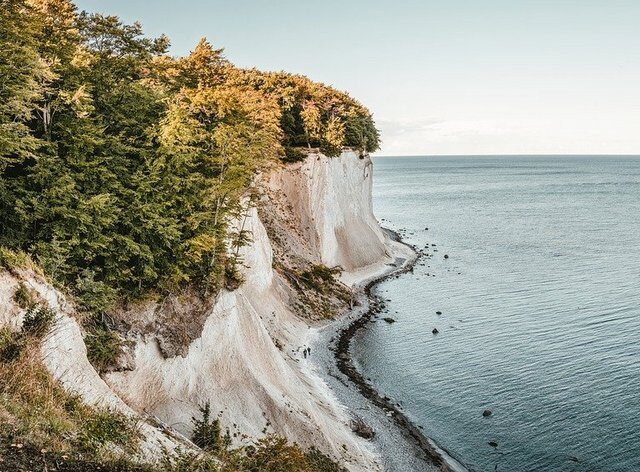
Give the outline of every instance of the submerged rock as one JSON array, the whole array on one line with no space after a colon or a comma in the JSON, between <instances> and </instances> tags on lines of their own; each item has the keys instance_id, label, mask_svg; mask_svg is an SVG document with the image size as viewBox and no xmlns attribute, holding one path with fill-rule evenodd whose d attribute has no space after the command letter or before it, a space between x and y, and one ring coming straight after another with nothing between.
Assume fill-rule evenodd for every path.
<instances>
[{"instance_id":1,"label":"submerged rock","mask_svg":"<svg viewBox=\"0 0 640 472\"><path fill-rule=\"evenodd\" d=\"M498 443L495 441L489 441L488 444L489 445L492 447L496 448L498 447Z\"/></svg>"}]
</instances>

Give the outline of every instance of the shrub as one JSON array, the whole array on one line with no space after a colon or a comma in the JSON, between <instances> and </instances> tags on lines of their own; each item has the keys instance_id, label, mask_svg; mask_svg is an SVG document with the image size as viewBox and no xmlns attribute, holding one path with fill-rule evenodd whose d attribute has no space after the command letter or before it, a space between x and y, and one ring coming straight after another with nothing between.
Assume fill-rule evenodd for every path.
<instances>
[{"instance_id":1,"label":"shrub","mask_svg":"<svg viewBox=\"0 0 640 472\"><path fill-rule=\"evenodd\" d=\"M44 335L47 333L53 322L55 317L55 312L47 307L46 306L34 305L26 313L23 320L22 331L24 334L39 337Z\"/></svg>"},{"instance_id":2,"label":"shrub","mask_svg":"<svg viewBox=\"0 0 640 472\"><path fill-rule=\"evenodd\" d=\"M208 453L200 454L189 452L184 452L173 455L166 454L162 462L162 472L295 472L342 472L347 471L329 457L313 447L305 452L297 443L289 443L285 438L270 434L253 445L249 445L226 451L222 455L215 457Z\"/></svg>"},{"instance_id":3,"label":"shrub","mask_svg":"<svg viewBox=\"0 0 640 472\"><path fill-rule=\"evenodd\" d=\"M30 267L33 265L32 261L29 255L22 251L16 250L12 250L5 247L0 246L0 266L10 270L21 268Z\"/></svg>"},{"instance_id":4,"label":"shrub","mask_svg":"<svg viewBox=\"0 0 640 472\"><path fill-rule=\"evenodd\" d=\"M82 308L91 313L98 314L106 312L115 305L118 293L116 289L100 281L95 281L95 274L89 270L84 270L81 276L77 278L75 288L76 299Z\"/></svg>"},{"instance_id":5,"label":"shrub","mask_svg":"<svg viewBox=\"0 0 640 472\"><path fill-rule=\"evenodd\" d=\"M263 438L253 446L246 446L244 456L240 458L238 470L250 472L273 472L288 471L323 472L341 472L345 470L329 457L314 448L305 452L299 445L288 443L284 437L270 435Z\"/></svg>"},{"instance_id":6,"label":"shrub","mask_svg":"<svg viewBox=\"0 0 640 472\"><path fill-rule=\"evenodd\" d=\"M231 440L228 430L224 437L221 432L220 420L217 418L211 420L210 404L207 402L200 410L203 418L199 419L192 417L194 428L192 435L192 441L199 447L215 454L219 454L225 451L230 446Z\"/></svg>"},{"instance_id":7,"label":"shrub","mask_svg":"<svg viewBox=\"0 0 640 472\"><path fill-rule=\"evenodd\" d=\"M22 308L31 308L35 303L35 298L33 294L29 288L23 283L25 282L20 281L15 293L14 292L13 300Z\"/></svg>"},{"instance_id":8,"label":"shrub","mask_svg":"<svg viewBox=\"0 0 640 472\"><path fill-rule=\"evenodd\" d=\"M224 470L220 461L216 458L209 455L184 451L175 451L171 454L165 453L160 464L162 472L221 472ZM238 469L231 469L237 472Z\"/></svg>"},{"instance_id":9,"label":"shrub","mask_svg":"<svg viewBox=\"0 0 640 472\"><path fill-rule=\"evenodd\" d=\"M284 155L280 157L282 161L286 163L293 163L303 161L307 157L306 153L297 148L289 146L284 147Z\"/></svg>"},{"instance_id":10,"label":"shrub","mask_svg":"<svg viewBox=\"0 0 640 472\"><path fill-rule=\"evenodd\" d=\"M346 469L342 467L327 455L323 453L314 447L311 447L305 454L305 458L311 470L315 472L344 472Z\"/></svg>"},{"instance_id":11,"label":"shrub","mask_svg":"<svg viewBox=\"0 0 640 472\"><path fill-rule=\"evenodd\" d=\"M244 278L240 270L239 271L238 262L230 261L225 267L224 278L225 288L230 291L233 291L239 288L242 283L244 282Z\"/></svg>"},{"instance_id":12,"label":"shrub","mask_svg":"<svg viewBox=\"0 0 640 472\"><path fill-rule=\"evenodd\" d=\"M202 415L201 419L193 418L194 428L192 435L192 442L209 453L214 454L220 461L213 460L209 455L198 456L191 453L184 453L172 458L166 457L164 463L164 470L173 472L194 471L275 472L294 471L317 472L341 472L345 470L328 456L314 448L305 451L295 443L289 443L286 438L275 435L268 435L252 444L230 450L231 441L229 430L223 437L219 418L211 419L210 405L207 403L199 409Z\"/></svg>"},{"instance_id":13,"label":"shrub","mask_svg":"<svg viewBox=\"0 0 640 472\"><path fill-rule=\"evenodd\" d=\"M115 365L119 356L122 351L122 346L123 342L116 332L104 327L93 327L87 334L84 339L87 350L87 356L90 362L100 373Z\"/></svg>"},{"instance_id":14,"label":"shrub","mask_svg":"<svg viewBox=\"0 0 640 472\"><path fill-rule=\"evenodd\" d=\"M336 281L335 277L342 271L338 268L329 268L321 264L319 265L314 265L309 269L299 274L300 280L308 287L323 293L330 291L332 286Z\"/></svg>"}]
</instances>

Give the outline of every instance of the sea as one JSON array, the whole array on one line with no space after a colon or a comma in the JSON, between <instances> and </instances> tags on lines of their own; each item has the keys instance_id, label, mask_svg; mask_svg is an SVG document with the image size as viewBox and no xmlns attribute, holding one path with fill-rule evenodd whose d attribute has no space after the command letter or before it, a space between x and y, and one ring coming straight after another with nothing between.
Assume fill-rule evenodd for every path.
<instances>
[{"instance_id":1,"label":"sea","mask_svg":"<svg viewBox=\"0 0 640 472\"><path fill-rule=\"evenodd\" d=\"M406 242L425 252L412 272L383 282L374 290L386 303L386 312L358 333L351 344L356 365L381 393L390 397L424 433L472 471L640 471L640 156L430 156L426 157L374 157L374 211L382 225L400 232ZM384 322L383 317L392 317L396 323Z\"/></svg>"}]
</instances>

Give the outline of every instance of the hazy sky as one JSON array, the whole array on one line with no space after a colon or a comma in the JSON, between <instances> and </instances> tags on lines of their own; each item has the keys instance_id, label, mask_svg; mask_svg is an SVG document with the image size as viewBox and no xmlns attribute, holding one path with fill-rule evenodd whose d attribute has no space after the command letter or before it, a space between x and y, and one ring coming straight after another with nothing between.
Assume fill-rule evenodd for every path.
<instances>
[{"instance_id":1,"label":"hazy sky","mask_svg":"<svg viewBox=\"0 0 640 472\"><path fill-rule=\"evenodd\" d=\"M238 65L301 73L349 92L371 109L383 136L382 155L439 154L640 153L640 0L419 0L208 0L177 1L159 0L77 0L78 8L117 14L127 21L140 20L149 35L167 34L172 39L172 54L181 55L191 50L201 36L207 36L217 47L224 47L228 58Z\"/></svg>"}]
</instances>

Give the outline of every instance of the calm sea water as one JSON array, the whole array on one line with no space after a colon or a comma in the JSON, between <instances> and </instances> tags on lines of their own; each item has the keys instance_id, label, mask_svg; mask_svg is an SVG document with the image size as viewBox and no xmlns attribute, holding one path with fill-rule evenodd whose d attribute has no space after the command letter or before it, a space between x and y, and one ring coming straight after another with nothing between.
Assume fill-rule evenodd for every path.
<instances>
[{"instance_id":1,"label":"calm sea water","mask_svg":"<svg viewBox=\"0 0 640 472\"><path fill-rule=\"evenodd\" d=\"M377 291L388 301L389 313L398 321L392 325L380 320L359 334L352 345L358 365L380 390L402 404L405 411L426 433L474 471L640 471L640 159L621 157L431 157L427 158L375 158L374 211L388 227L407 230L406 240L422 248L428 245L434 257L410 274L383 283ZM493 411L492 417L482 417L485 407Z\"/></svg>"}]
</instances>

